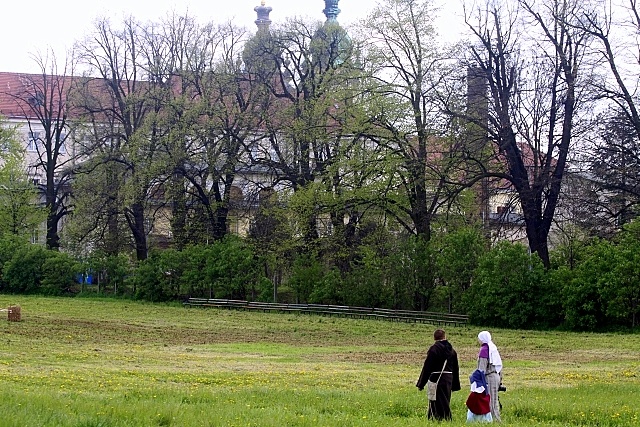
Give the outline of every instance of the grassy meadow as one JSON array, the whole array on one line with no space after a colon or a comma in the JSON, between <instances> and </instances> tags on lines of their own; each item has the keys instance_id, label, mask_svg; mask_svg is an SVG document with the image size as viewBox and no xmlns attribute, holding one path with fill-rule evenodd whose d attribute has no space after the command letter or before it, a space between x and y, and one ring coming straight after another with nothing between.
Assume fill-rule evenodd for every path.
<instances>
[{"instance_id":1,"label":"grassy meadow","mask_svg":"<svg viewBox=\"0 0 640 427\"><path fill-rule=\"evenodd\" d=\"M15 304L21 305L22 322L0 321L0 427L49 426L100 427L131 426L368 426L405 427L431 424L425 419L426 395L414 387L427 348L432 342L433 325L288 314L274 314L191 308L119 300L0 295L0 308ZM504 359L504 382L508 390L500 395L503 406L503 424L517 426L555 425L600 426L640 426L640 334L606 334L497 330L491 331ZM467 375L474 370L479 327L450 327L446 331L460 358L463 390L453 394L454 425L464 425L466 417Z\"/></svg>"}]
</instances>

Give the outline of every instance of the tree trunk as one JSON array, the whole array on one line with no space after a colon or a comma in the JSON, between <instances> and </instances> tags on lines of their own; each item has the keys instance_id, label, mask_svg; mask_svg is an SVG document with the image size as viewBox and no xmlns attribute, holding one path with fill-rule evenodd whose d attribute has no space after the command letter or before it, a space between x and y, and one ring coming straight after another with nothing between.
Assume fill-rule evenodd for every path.
<instances>
[{"instance_id":1,"label":"tree trunk","mask_svg":"<svg viewBox=\"0 0 640 427\"><path fill-rule=\"evenodd\" d=\"M186 221L187 210L185 192L183 184L183 178L178 174L174 174L171 180L171 197L172 209L171 226L174 244L174 246L178 251L184 248L187 242Z\"/></svg>"},{"instance_id":2,"label":"tree trunk","mask_svg":"<svg viewBox=\"0 0 640 427\"><path fill-rule=\"evenodd\" d=\"M60 245L59 239L58 228L58 216L56 211L54 207L51 207L47 217L46 248L53 250L58 250Z\"/></svg>"},{"instance_id":3,"label":"tree trunk","mask_svg":"<svg viewBox=\"0 0 640 427\"><path fill-rule=\"evenodd\" d=\"M58 212L58 206L56 202L55 183L53 176L47 177L46 200L47 211L46 230L46 248L53 250L58 250L60 245L59 239L58 228L59 217Z\"/></svg>"},{"instance_id":4,"label":"tree trunk","mask_svg":"<svg viewBox=\"0 0 640 427\"><path fill-rule=\"evenodd\" d=\"M141 202L136 202L131 205L131 216L128 220L134 239L134 243L136 252L136 259L139 261L145 260L148 256L147 237L145 226L145 221L144 208Z\"/></svg>"},{"instance_id":5,"label":"tree trunk","mask_svg":"<svg viewBox=\"0 0 640 427\"><path fill-rule=\"evenodd\" d=\"M113 168L107 165L106 178L108 184L106 197L108 197L106 211L107 219L105 242L104 244L106 253L113 256L118 255L122 246L121 238L119 228L119 221L120 208L118 202L119 183L117 175Z\"/></svg>"}]
</instances>

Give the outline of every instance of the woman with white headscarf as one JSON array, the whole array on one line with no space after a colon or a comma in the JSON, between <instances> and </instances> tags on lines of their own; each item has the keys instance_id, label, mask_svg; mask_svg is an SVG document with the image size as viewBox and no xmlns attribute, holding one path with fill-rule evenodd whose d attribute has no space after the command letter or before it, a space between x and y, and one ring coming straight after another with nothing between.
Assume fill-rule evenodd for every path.
<instances>
[{"instance_id":1,"label":"woman with white headscarf","mask_svg":"<svg viewBox=\"0 0 640 427\"><path fill-rule=\"evenodd\" d=\"M491 334L487 331L483 331L478 334L478 339L481 344L481 347L478 356L477 369L485 373L486 380L490 397L490 402L492 419L497 422L501 422L500 413L500 407L498 397L498 390L500 386L502 377L502 360L496 345L492 342Z\"/></svg>"}]
</instances>

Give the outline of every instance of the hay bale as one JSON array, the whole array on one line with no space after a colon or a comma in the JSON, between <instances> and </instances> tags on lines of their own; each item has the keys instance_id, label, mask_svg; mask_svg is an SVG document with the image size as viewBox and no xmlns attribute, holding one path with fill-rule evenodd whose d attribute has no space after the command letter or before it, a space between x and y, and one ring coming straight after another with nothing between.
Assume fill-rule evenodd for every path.
<instances>
[{"instance_id":1,"label":"hay bale","mask_svg":"<svg viewBox=\"0 0 640 427\"><path fill-rule=\"evenodd\" d=\"M7 308L8 313L8 321L18 322L21 321L21 309L19 305L12 305Z\"/></svg>"}]
</instances>

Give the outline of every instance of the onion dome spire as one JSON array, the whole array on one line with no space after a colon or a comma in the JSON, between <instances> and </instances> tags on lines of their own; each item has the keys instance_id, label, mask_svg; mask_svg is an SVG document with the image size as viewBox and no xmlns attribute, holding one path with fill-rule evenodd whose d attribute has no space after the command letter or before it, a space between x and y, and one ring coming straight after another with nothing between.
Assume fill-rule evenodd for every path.
<instances>
[{"instance_id":1,"label":"onion dome spire","mask_svg":"<svg viewBox=\"0 0 640 427\"><path fill-rule=\"evenodd\" d=\"M322 10L327 19L327 23L332 21L337 22L337 17L340 12L340 10L338 7L339 0L324 0L325 4L325 9Z\"/></svg>"},{"instance_id":2,"label":"onion dome spire","mask_svg":"<svg viewBox=\"0 0 640 427\"><path fill-rule=\"evenodd\" d=\"M247 72L257 74L264 74L272 72L276 69L276 64L272 57L271 52L273 43L269 28L272 21L268 17L273 8L265 6L265 0L261 0L261 5L254 8L257 13L257 19L255 22L258 28L257 33L247 40L242 54L242 58Z\"/></svg>"},{"instance_id":3,"label":"onion dome spire","mask_svg":"<svg viewBox=\"0 0 640 427\"><path fill-rule=\"evenodd\" d=\"M257 19L255 23L258 27L258 31L264 30L268 30L269 27L272 21L269 18L269 14L272 10L272 8L265 5L265 0L262 0L260 6L255 6L254 10L257 14Z\"/></svg>"}]
</instances>

